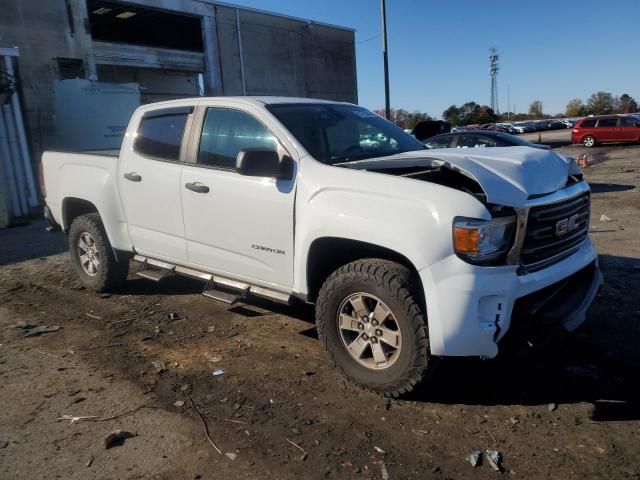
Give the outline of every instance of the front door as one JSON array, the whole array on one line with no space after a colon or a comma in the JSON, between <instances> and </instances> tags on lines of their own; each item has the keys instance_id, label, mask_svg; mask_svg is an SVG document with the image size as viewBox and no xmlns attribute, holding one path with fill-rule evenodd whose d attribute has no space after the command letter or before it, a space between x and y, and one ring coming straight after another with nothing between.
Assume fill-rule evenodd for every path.
<instances>
[{"instance_id":1,"label":"front door","mask_svg":"<svg viewBox=\"0 0 640 480\"><path fill-rule=\"evenodd\" d=\"M168 260L187 261L186 241L182 216L180 183L183 166L181 159L181 146L187 120L192 108L180 108L154 110L142 116L138 131L132 144L126 143L127 148L122 149L118 170L118 184L131 240L137 253Z\"/></svg>"},{"instance_id":2,"label":"front door","mask_svg":"<svg viewBox=\"0 0 640 480\"><path fill-rule=\"evenodd\" d=\"M204 270L247 281L291 288L293 276L293 231L295 188L295 175L290 179L280 179L244 176L235 172L235 159L241 149L260 147L273 148L283 156L287 153L266 125L250 113L232 108L212 107L203 112L202 131L198 146L189 154L195 156L183 167L181 184L182 202L189 263Z\"/></svg>"}]
</instances>

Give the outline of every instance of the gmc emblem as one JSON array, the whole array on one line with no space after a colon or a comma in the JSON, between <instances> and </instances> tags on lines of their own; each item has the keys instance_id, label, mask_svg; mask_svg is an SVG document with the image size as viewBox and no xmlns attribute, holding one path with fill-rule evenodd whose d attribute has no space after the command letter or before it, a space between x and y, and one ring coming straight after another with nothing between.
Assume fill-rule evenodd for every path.
<instances>
[{"instance_id":1,"label":"gmc emblem","mask_svg":"<svg viewBox=\"0 0 640 480\"><path fill-rule=\"evenodd\" d=\"M555 225L555 235L559 237L567 234L579 228L580 224L579 219L579 214L575 214L570 217L559 221Z\"/></svg>"}]
</instances>

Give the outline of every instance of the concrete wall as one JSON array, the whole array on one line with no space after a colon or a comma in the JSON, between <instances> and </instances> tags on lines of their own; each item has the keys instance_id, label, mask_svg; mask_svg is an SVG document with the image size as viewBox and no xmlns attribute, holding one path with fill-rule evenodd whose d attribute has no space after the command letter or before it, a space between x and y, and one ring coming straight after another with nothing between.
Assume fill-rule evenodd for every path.
<instances>
[{"instance_id":1,"label":"concrete wall","mask_svg":"<svg viewBox=\"0 0 640 480\"><path fill-rule=\"evenodd\" d=\"M193 66L202 63L205 95L278 95L312 97L357 102L357 94L354 31L315 23L309 21L216 3L208 0L128 0L127 3L201 17L204 53L169 51L143 47L93 42L90 35L86 0L68 0L69 14L64 0L0 0L0 47L20 47L19 65L27 124L35 161L39 161L41 150L58 147L54 106L54 80L58 80L57 58L83 59L86 79L98 73L96 63L100 64L99 72L105 72L104 65L117 65L122 68L158 68L193 72ZM145 63L147 57L154 61Z\"/></svg>"},{"instance_id":2,"label":"concrete wall","mask_svg":"<svg viewBox=\"0 0 640 480\"><path fill-rule=\"evenodd\" d=\"M35 158L39 160L41 149L55 147L57 142L54 115L54 79L58 78L56 57L83 59L86 73L91 74L93 70L91 39L85 27L86 7L84 0L70 0L72 22L69 21L64 1L38 0L2 0L0 10L0 47L20 47L20 56L18 66L21 79L22 96L31 143Z\"/></svg>"}]
</instances>

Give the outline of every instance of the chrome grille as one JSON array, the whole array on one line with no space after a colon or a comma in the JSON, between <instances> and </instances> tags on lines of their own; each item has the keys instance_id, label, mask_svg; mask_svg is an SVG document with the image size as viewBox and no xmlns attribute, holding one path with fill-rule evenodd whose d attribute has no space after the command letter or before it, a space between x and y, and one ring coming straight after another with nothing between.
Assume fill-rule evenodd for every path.
<instances>
[{"instance_id":1,"label":"chrome grille","mask_svg":"<svg viewBox=\"0 0 640 480\"><path fill-rule=\"evenodd\" d=\"M521 263L527 266L545 263L549 263L555 259L570 253L583 242L589 231L590 197L589 192L585 192L578 196L561 202L533 207L529 211L526 232L520 254Z\"/></svg>"}]
</instances>

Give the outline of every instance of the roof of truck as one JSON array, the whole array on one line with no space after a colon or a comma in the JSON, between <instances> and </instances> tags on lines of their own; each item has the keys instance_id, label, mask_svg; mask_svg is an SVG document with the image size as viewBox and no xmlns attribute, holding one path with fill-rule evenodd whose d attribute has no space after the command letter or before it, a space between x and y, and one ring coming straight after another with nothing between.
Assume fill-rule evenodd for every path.
<instances>
[{"instance_id":1,"label":"roof of truck","mask_svg":"<svg viewBox=\"0 0 640 480\"><path fill-rule=\"evenodd\" d=\"M253 104L264 104L268 105L281 104L296 104L303 103L316 104L320 103L333 104L337 103L348 104L348 102L343 102L319 99L296 97L266 96L213 96L209 97L193 97L159 102L143 105L143 107L157 107L164 106L169 107L184 106L224 100Z\"/></svg>"}]
</instances>

